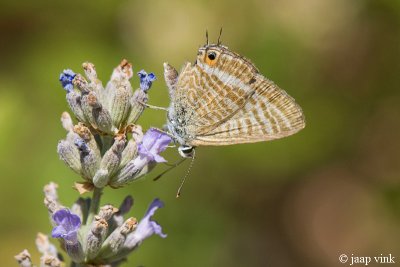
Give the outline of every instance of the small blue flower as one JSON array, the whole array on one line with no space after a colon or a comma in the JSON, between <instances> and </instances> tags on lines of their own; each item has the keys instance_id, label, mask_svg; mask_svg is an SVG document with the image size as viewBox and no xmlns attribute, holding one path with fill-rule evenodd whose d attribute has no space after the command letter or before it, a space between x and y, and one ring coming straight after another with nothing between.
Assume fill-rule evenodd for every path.
<instances>
[{"instance_id":1,"label":"small blue flower","mask_svg":"<svg viewBox=\"0 0 400 267\"><path fill-rule=\"evenodd\" d=\"M160 225L156 222L152 220L151 219L157 209L163 207L164 203L160 200L158 199L154 199L152 203L150 205L144 217L139 223L134 233L135 237L138 242L140 242L154 234L156 234L162 237L162 238L166 238L167 236L166 234L162 233L162 229Z\"/></svg>"},{"instance_id":2,"label":"small blue flower","mask_svg":"<svg viewBox=\"0 0 400 267\"><path fill-rule=\"evenodd\" d=\"M147 72L143 70L142 70L137 73L140 78L140 88L144 91L146 92L147 91L151 88L152 84L152 82L156 80L156 77L154 73L151 73L147 74Z\"/></svg>"},{"instance_id":3,"label":"small blue flower","mask_svg":"<svg viewBox=\"0 0 400 267\"><path fill-rule=\"evenodd\" d=\"M154 161L159 163L162 162L166 162L166 160L158 154L166 149L168 145L172 140L170 136L154 128L152 128L147 131L143 137L142 142L138 147L138 152L141 158L146 158L149 162Z\"/></svg>"},{"instance_id":4,"label":"small blue flower","mask_svg":"<svg viewBox=\"0 0 400 267\"><path fill-rule=\"evenodd\" d=\"M66 69L60 74L59 81L60 81L62 86L68 93L72 91L73 90L73 86L72 82L76 75L71 69Z\"/></svg>"},{"instance_id":5,"label":"small blue flower","mask_svg":"<svg viewBox=\"0 0 400 267\"><path fill-rule=\"evenodd\" d=\"M81 224L81 221L79 216L72 213L67 209L60 209L54 213L52 218L56 225L52 231L52 238L63 238L68 245L73 245L78 243L77 234Z\"/></svg>"}]
</instances>

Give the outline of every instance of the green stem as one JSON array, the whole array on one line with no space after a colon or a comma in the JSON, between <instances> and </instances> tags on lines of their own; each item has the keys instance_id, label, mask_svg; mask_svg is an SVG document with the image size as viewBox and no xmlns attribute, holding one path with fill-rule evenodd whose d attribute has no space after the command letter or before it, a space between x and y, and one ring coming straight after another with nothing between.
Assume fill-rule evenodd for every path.
<instances>
[{"instance_id":1,"label":"green stem","mask_svg":"<svg viewBox=\"0 0 400 267\"><path fill-rule=\"evenodd\" d=\"M102 193L103 188L100 188L94 187L93 195L91 201L90 208L86 224L89 225L91 224L93 220L95 215L98 213L100 202L100 200Z\"/></svg>"}]
</instances>

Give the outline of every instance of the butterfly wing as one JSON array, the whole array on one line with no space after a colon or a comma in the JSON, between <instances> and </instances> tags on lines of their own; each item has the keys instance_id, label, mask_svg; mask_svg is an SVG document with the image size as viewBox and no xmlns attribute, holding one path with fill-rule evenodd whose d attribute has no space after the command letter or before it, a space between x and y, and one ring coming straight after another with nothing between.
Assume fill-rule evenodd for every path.
<instances>
[{"instance_id":1,"label":"butterfly wing","mask_svg":"<svg viewBox=\"0 0 400 267\"><path fill-rule=\"evenodd\" d=\"M290 135L305 127L304 117L300 107L296 104L294 100L272 82L262 76L251 62L237 54L226 49L223 49L216 65L211 65L201 61L193 65L187 63L180 72L172 100L169 113L170 123L170 130L180 143L191 146L208 145L224 145L272 140Z\"/></svg>"},{"instance_id":2,"label":"butterfly wing","mask_svg":"<svg viewBox=\"0 0 400 267\"><path fill-rule=\"evenodd\" d=\"M213 69L205 69L200 65L185 64L180 73L171 100L169 111L169 128L171 133L176 136L180 144L189 145L193 137L206 133L215 128L237 112L240 108L244 106L249 97L253 94L254 90L240 81L240 73L245 72L238 66L239 73L237 77L223 73Z\"/></svg>"},{"instance_id":3,"label":"butterfly wing","mask_svg":"<svg viewBox=\"0 0 400 267\"><path fill-rule=\"evenodd\" d=\"M297 132L305 127L305 119L302 111L299 105L283 90L278 87L271 81L265 78L260 74L256 74L254 78L255 80L252 84L252 88L254 88L254 92L249 98L245 100L245 104L240 108L230 117L214 128L209 131L198 134L192 142L192 146L207 145L225 145L243 143L249 143L277 139L291 135Z\"/></svg>"}]
</instances>

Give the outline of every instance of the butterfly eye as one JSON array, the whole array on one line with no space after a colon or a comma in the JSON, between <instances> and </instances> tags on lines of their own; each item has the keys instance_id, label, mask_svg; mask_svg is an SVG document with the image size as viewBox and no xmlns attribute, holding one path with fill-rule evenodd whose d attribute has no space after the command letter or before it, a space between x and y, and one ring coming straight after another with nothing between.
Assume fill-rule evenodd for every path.
<instances>
[{"instance_id":1,"label":"butterfly eye","mask_svg":"<svg viewBox=\"0 0 400 267\"><path fill-rule=\"evenodd\" d=\"M211 52L209 53L208 54L208 59L213 60L216 58L216 53L215 52Z\"/></svg>"}]
</instances>

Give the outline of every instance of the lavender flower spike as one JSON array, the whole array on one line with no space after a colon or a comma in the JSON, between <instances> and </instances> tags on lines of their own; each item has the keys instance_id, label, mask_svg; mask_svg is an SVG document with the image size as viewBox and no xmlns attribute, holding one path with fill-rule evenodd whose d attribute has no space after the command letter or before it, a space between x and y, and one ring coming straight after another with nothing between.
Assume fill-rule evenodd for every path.
<instances>
[{"instance_id":1,"label":"lavender flower spike","mask_svg":"<svg viewBox=\"0 0 400 267\"><path fill-rule=\"evenodd\" d=\"M159 154L166 149L168 145L172 140L170 136L154 128L150 128L145 134L142 139L142 143L140 143L138 147L138 152L141 159L146 158L149 162L154 161L159 163L162 162L166 162L166 160L161 156Z\"/></svg>"},{"instance_id":2,"label":"lavender flower spike","mask_svg":"<svg viewBox=\"0 0 400 267\"><path fill-rule=\"evenodd\" d=\"M66 69L60 74L59 81L60 81L62 86L67 92L68 93L72 91L73 90L73 86L72 82L76 75L72 70L68 69Z\"/></svg>"},{"instance_id":3,"label":"lavender flower spike","mask_svg":"<svg viewBox=\"0 0 400 267\"><path fill-rule=\"evenodd\" d=\"M140 78L140 88L145 92L146 92L151 88L152 84L152 82L156 80L156 77L154 73L151 73L147 74L147 72L143 70L142 70L137 73Z\"/></svg>"},{"instance_id":4,"label":"lavender flower spike","mask_svg":"<svg viewBox=\"0 0 400 267\"><path fill-rule=\"evenodd\" d=\"M156 234L163 238L167 238L167 235L163 233L160 225L156 222L151 219L157 209L163 207L164 203L158 199L154 199L150 205L145 215L142 219L137 226L135 231L133 233L129 234L125 243L125 247L129 249L133 249L138 245L145 239L155 234Z\"/></svg>"},{"instance_id":5,"label":"lavender flower spike","mask_svg":"<svg viewBox=\"0 0 400 267\"><path fill-rule=\"evenodd\" d=\"M57 226L54 227L52 231L52 238L63 238L68 245L74 245L78 243L77 233L80 227L81 223L79 216L72 213L67 209L61 209L54 213L53 220Z\"/></svg>"}]
</instances>

